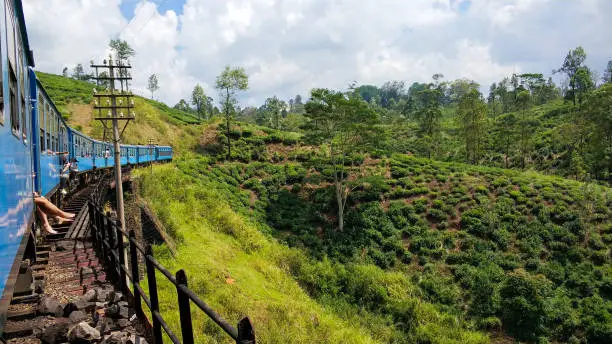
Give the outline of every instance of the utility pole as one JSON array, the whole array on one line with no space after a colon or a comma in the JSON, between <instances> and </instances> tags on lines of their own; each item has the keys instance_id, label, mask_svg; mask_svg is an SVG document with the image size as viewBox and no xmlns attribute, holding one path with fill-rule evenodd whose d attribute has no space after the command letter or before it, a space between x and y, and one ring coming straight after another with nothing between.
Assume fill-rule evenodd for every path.
<instances>
[{"instance_id":1,"label":"utility pole","mask_svg":"<svg viewBox=\"0 0 612 344\"><path fill-rule=\"evenodd\" d=\"M152 173L152 163L153 161L151 157L153 154L154 148L156 144L153 138L149 138L148 141L149 157L150 161L149 159L150 172Z\"/></svg>"},{"instance_id":2,"label":"utility pole","mask_svg":"<svg viewBox=\"0 0 612 344\"><path fill-rule=\"evenodd\" d=\"M96 86L107 85L106 89L99 92L96 88L93 89L94 97L94 110L98 110L98 115L95 119L101 121L104 127L104 141L106 141L107 134L107 130L112 129L112 136L114 151L114 165L116 190L117 213L121 228L125 232L125 221L123 195L121 165L120 139L130 120L136 119L133 110L134 106L133 95L129 90L129 86L128 81L132 79L128 71L131 67L127 61L127 64L120 60L116 61L109 57L109 60L104 60L102 65L95 65L92 60L91 67L95 69ZM124 122L123 127L120 134L119 127L119 121ZM102 75L98 74L99 69L103 69L105 73ZM116 89L116 82L120 82L120 89ZM112 128L107 127L108 122L112 122ZM107 110L106 117L102 111Z\"/></svg>"}]
</instances>

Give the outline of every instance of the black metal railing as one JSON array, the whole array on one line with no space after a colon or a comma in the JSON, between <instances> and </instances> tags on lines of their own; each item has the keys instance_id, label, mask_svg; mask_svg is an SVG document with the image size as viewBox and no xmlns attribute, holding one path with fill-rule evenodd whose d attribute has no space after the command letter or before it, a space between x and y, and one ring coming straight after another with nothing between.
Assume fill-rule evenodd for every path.
<instances>
[{"instance_id":1,"label":"black metal railing","mask_svg":"<svg viewBox=\"0 0 612 344\"><path fill-rule=\"evenodd\" d=\"M239 344L255 344L256 340L252 323L248 317L244 317L238 322L237 327L232 326L188 288L187 277L185 271L181 269L173 275L155 259L150 244L144 248L138 243L134 230L127 233L113 220L105 214L97 203L90 199L89 203L90 221L90 231L96 249L109 277L116 283L123 292L131 296L136 314L142 319L147 321L152 331L152 336L155 344L163 344L162 329L174 344L182 343L160 314L156 272L157 270L171 283L175 286L178 296L178 305L182 342L188 344L194 343L193 328L191 314L191 306L192 302ZM140 284L139 255L142 255L146 268L148 287L148 297ZM143 311L142 300L151 312L151 322ZM129 249L129 265L126 261L125 248ZM129 288L128 279L131 283L133 289ZM127 246L124 244L127 237Z\"/></svg>"}]
</instances>

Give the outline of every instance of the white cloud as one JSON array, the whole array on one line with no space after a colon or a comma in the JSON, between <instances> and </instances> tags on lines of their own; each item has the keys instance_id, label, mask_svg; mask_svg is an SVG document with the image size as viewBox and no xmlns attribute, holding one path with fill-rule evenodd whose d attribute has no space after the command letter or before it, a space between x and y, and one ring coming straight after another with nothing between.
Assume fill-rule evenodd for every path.
<instances>
[{"instance_id":1,"label":"white cloud","mask_svg":"<svg viewBox=\"0 0 612 344\"><path fill-rule=\"evenodd\" d=\"M484 86L515 71L536 71L546 73L558 66L568 49L582 44L589 54L588 63L595 69L601 69L612 55L612 48L607 41L612 31L612 25L604 16L612 11L612 0L553 1L549 0L387 0L372 1L329 0L186 0L181 10L161 12L150 0L140 0L128 25L119 10L120 0L49 0L23 0L31 42L39 69L59 73L64 65L86 64L92 56L103 56L106 43L118 33L134 47L137 53L133 60L135 89L147 95L146 82L150 73L157 73L160 81L159 98L173 105L179 98L188 98L195 83L201 83L210 95L215 97L214 79L226 64L244 66L250 76L250 89L241 100L252 105L259 104L268 96L277 95L286 99L299 93L305 96L312 87L345 88L351 82L380 84L387 80L428 81L434 73L443 73L447 79L472 78Z\"/></svg>"}]
</instances>

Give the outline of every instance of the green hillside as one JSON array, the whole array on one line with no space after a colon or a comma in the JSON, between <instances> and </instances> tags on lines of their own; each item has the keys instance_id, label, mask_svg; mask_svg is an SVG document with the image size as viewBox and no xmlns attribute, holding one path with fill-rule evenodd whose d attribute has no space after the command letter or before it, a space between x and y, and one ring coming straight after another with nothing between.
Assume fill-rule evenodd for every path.
<instances>
[{"instance_id":1,"label":"green hillside","mask_svg":"<svg viewBox=\"0 0 612 344\"><path fill-rule=\"evenodd\" d=\"M145 175L142 191L182 243L179 261L187 265L190 276L216 276L212 282L222 286L227 275L246 283L229 287L238 289L241 305L222 298L229 291L209 287L204 294L216 300L216 305L230 314L249 314L260 320L266 342L287 342L273 336L274 328L283 327L287 314L270 319L269 311L252 306L262 300L262 288L270 293L267 270L272 268L293 284L297 282L310 298L305 301L322 305L333 321L325 331L338 321L346 321L340 328L353 328L383 342L463 342L485 340L468 331L474 329L491 332L493 341L505 341L500 331L524 341L563 341L603 343L612 337L612 268L610 264L612 189L539 174L433 161L397 154L389 158L361 157L365 172L353 184L344 232L337 231L331 174L317 148L304 145L297 135L249 125L234 129L234 161L226 162L219 148L224 135L210 126L199 149L207 155L177 163L175 168L162 167L151 176ZM217 246L217 239L197 239L191 236L210 232L228 239L232 247ZM189 264L190 252L212 252L204 264ZM294 325L292 330L319 339L319 330ZM265 296L266 303L276 304L277 297ZM249 258L242 258L235 252L247 251ZM235 225L224 224L229 213ZM291 315L301 325L301 316ZM284 312L297 307L292 303Z\"/></svg>"},{"instance_id":2,"label":"green hillside","mask_svg":"<svg viewBox=\"0 0 612 344\"><path fill-rule=\"evenodd\" d=\"M200 121L189 113L171 108L160 102L138 96L135 96L135 106L134 111L136 115L135 121L129 124L124 133L123 142L133 144L146 144L151 137L159 145L171 145L182 151L191 149L200 129L196 124ZM95 138L101 139L103 135L103 125L94 119L93 104L92 106L94 84L57 75L37 72L36 75L70 126Z\"/></svg>"},{"instance_id":3,"label":"green hillside","mask_svg":"<svg viewBox=\"0 0 612 344\"><path fill-rule=\"evenodd\" d=\"M148 99L137 98L137 120L127 130L125 142L144 142L149 136L177 147L179 158L170 164L137 171L139 190L178 243L178 255L172 258L163 247L156 247L156 257L172 271L185 268L192 289L232 323L247 314L253 321L260 343L506 343L516 341L533 342L612 343L612 188L520 169L520 159L525 155L528 169L583 178L586 174L572 174L576 153L567 139L581 136L571 131L577 124L579 110L556 98L528 108L513 108L486 118L488 136L479 166L461 163L466 153L455 114L457 103L442 107L440 140L431 160L424 158L436 142L422 134L419 119L379 105L371 106L383 122L377 128L386 133L367 153L354 152L342 163L331 164L327 145L316 145L302 132L283 131L242 122L231 127L232 155L225 159L226 134L218 118L199 125L191 113L173 109ZM42 73L40 77L69 123L97 137L101 127L91 119L91 84ZM221 330L199 313L194 312L197 343L230 342ZM339 230L334 181L334 169L349 172L344 230ZM161 285L162 314L169 319L175 332L180 334L175 289L172 285ZM522 118L528 117L530 125L529 155L516 144ZM281 127L297 130L305 121L303 104L299 110L282 118ZM512 150L505 157L504 124L513 123ZM245 111L239 116L243 121L266 121L266 110L255 119ZM584 160L594 161L584 144Z\"/></svg>"}]
</instances>

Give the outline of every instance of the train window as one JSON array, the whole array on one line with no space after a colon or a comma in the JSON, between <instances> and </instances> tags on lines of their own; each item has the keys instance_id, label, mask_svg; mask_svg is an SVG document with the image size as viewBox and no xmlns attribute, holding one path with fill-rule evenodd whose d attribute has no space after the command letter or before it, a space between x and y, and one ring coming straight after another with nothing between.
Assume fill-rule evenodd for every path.
<instances>
[{"instance_id":1,"label":"train window","mask_svg":"<svg viewBox=\"0 0 612 344\"><path fill-rule=\"evenodd\" d=\"M47 102L45 105L45 117L46 121L45 125L46 131L46 146L48 150L52 150L51 143L51 117L50 108Z\"/></svg>"},{"instance_id":2,"label":"train window","mask_svg":"<svg viewBox=\"0 0 612 344\"><path fill-rule=\"evenodd\" d=\"M0 79L0 125L4 126L4 102L3 83L3 79L1 76ZM0 63L0 76L2 75L2 63ZM0 43L3 41L0 38ZM2 45L0 44L0 48Z\"/></svg>"},{"instance_id":3,"label":"train window","mask_svg":"<svg viewBox=\"0 0 612 344\"><path fill-rule=\"evenodd\" d=\"M40 132L40 140L39 144L41 152L45 152L45 128L44 107L44 100L42 96L42 93L39 92L38 97L38 124Z\"/></svg>"},{"instance_id":4,"label":"train window","mask_svg":"<svg viewBox=\"0 0 612 344\"><path fill-rule=\"evenodd\" d=\"M17 87L17 82L15 74L12 66L9 66L9 85L10 105L11 127L14 135L18 137L20 136L20 128L18 108Z\"/></svg>"},{"instance_id":5,"label":"train window","mask_svg":"<svg viewBox=\"0 0 612 344\"><path fill-rule=\"evenodd\" d=\"M57 115L54 111L53 113L53 124L52 122L53 129L52 133L53 137L53 145L54 151L55 151L59 152L58 127L58 120Z\"/></svg>"},{"instance_id":6,"label":"train window","mask_svg":"<svg viewBox=\"0 0 612 344\"><path fill-rule=\"evenodd\" d=\"M9 61L14 67L15 63L15 21L14 23L15 18L13 5L13 1L9 0L6 0L6 11L7 21L6 19L7 25L7 37L8 55Z\"/></svg>"},{"instance_id":7,"label":"train window","mask_svg":"<svg viewBox=\"0 0 612 344\"><path fill-rule=\"evenodd\" d=\"M17 81L14 70L15 62L15 31L13 1L6 1L6 9L5 13L7 17L6 19L7 27L7 46L8 50L7 52L9 60L9 91L10 113L11 127L14 135L19 136L19 117L17 111Z\"/></svg>"},{"instance_id":8,"label":"train window","mask_svg":"<svg viewBox=\"0 0 612 344\"><path fill-rule=\"evenodd\" d=\"M21 134L24 143L27 143L27 113L27 108L25 98L25 77L23 47L20 31L17 24L15 28L16 33L18 50L17 63L17 69L19 85L18 86L18 90L20 107L21 129Z\"/></svg>"},{"instance_id":9,"label":"train window","mask_svg":"<svg viewBox=\"0 0 612 344\"><path fill-rule=\"evenodd\" d=\"M59 148L59 117L57 113L55 111L54 113L53 124L54 128L53 132L55 140L54 141L54 145L55 151L60 151Z\"/></svg>"}]
</instances>

